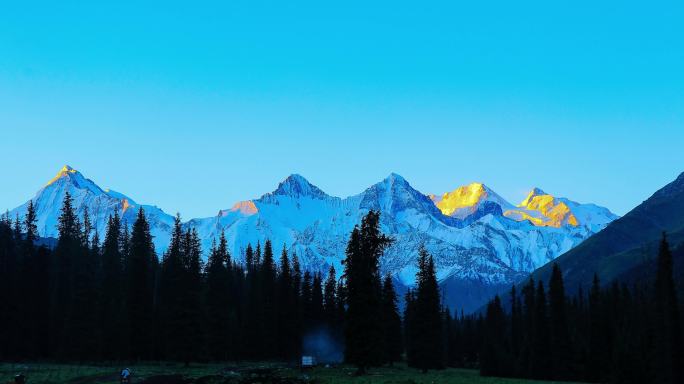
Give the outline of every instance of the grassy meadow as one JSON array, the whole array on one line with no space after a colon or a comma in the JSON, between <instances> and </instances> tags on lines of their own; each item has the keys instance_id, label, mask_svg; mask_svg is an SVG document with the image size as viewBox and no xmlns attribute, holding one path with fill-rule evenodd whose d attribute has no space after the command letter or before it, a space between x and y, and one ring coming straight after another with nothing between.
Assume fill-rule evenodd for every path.
<instances>
[{"instance_id":1,"label":"grassy meadow","mask_svg":"<svg viewBox=\"0 0 684 384\"><path fill-rule=\"evenodd\" d=\"M220 364L193 364L187 368L180 364L144 364L130 366L134 374L132 383L165 384L252 384L260 383L305 384L428 384L436 383L453 384L497 384L550 383L552 382L480 377L478 371L465 369L447 369L440 371L433 371L423 374L416 370L403 365L371 369L367 375L359 377L353 376L354 368L346 366L330 367L320 367L302 372L297 369L280 364L262 363L243 363L238 365ZM0 384L13 383L14 374L22 371L27 377L27 383L62 384L110 384L119 383L118 372L122 367L118 365L70 365L43 363L29 364L0 364Z\"/></svg>"}]
</instances>

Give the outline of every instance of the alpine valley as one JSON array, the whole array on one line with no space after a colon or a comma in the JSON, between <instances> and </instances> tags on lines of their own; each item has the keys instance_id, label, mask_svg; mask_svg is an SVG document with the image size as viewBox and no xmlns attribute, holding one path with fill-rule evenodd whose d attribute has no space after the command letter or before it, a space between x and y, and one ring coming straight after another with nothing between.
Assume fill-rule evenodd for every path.
<instances>
[{"instance_id":1,"label":"alpine valley","mask_svg":"<svg viewBox=\"0 0 684 384\"><path fill-rule=\"evenodd\" d=\"M351 230L370 209L381 212L381 228L395 240L381 260L381 271L394 275L401 288L410 286L414 283L418 250L423 245L435 258L438 277L442 285L445 301L448 306L469 312L478 309L494 294L528 276L531 272L576 246L593 234L601 230L618 217L607 209L593 204L583 204L550 195L535 187L518 206L510 203L483 184L474 183L440 195L427 195L414 189L401 175L393 174L356 195L344 198L330 196L296 173L282 181L275 190L256 199L237 202L231 208L220 210L216 216L191 219L182 225L198 229L204 252L209 250L212 242L224 230L232 256L240 261L248 243L256 244L270 239L276 248L283 247L297 254L303 267L311 271L326 272L331 265L341 272L347 240ZM80 217L87 209L97 233L104 234L108 217L117 213L130 227L139 209L143 208L149 221L157 253L161 256L169 243L174 217L154 206L140 204L124 194L100 187L69 166L64 166L32 199L38 214L38 230L42 237L55 237L62 201L68 191ZM28 202L9 212L12 217L25 215Z\"/></svg>"}]
</instances>

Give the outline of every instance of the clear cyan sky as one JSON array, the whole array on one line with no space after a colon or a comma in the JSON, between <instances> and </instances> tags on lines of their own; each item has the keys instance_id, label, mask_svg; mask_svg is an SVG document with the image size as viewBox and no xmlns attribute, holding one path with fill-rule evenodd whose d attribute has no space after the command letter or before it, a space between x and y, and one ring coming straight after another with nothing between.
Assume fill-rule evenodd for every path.
<instances>
[{"instance_id":1,"label":"clear cyan sky","mask_svg":"<svg viewBox=\"0 0 684 384\"><path fill-rule=\"evenodd\" d=\"M150 203L187 218L209 216L239 200L257 197L272 190L289 173L300 173L328 193L342 197L356 193L396 171L424 193L441 193L473 181L482 181L509 200L517 204L532 186L582 202L596 202L622 215L684 170L684 10L681 1L487 1L402 2L392 1L326 1L127 2L4 2L0 14L0 209L12 208L26 201L66 163L101 185L127 194L140 203Z\"/></svg>"}]
</instances>

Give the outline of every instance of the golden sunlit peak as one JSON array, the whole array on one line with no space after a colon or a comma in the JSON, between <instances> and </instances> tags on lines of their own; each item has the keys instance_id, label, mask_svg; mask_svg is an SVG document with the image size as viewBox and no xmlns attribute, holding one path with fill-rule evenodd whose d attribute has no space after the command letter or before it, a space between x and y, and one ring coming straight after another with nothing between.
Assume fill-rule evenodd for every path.
<instances>
[{"instance_id":1,"label":"golden sunlit peak","mask_svg":"<svg viewBox=\"0 0 684 384\"><path fill-rule=\"evenodd\" d=\"M549 195L544 192L544 191L537 187L534 187L528 194L526 198L520 203L519 207L524 207L528 206L534 197L538 196Z\"/></svg>"},{"instance_id":2,"label":"golden sunlit peak","mask_svg":"<svg viewBox=\"0 0 684 384\"><path fill-rule=\"evenodd\" d=\"M503 215L519 220L528 220L538 226L545 226L560 227L565 224L578 227L579 223L576 217L565 202L557 200L554 196L547 194L542 190L538 188L533 188L518 207L523 209L516 209L505 211Z\"/></svg>"},{"instance_id":3,"label":"golden sunlit peak","mask_svg":"<svg viewBox=\"0 0 684 384\"><path fill-rule=\"evenodd\" d=\"M441 199L433 198L436 203L437 207L441 210L444 215L450 215L456 211L465 208L469 208L474 206L487 197L487 190L483 183L474 182L465 186L460 187L451 192L444 193L441 197Z\"/></svg>"},{"instance_id":4,"label":"golden sunlit peak","mask_svg":"<svg viewBox=\"0 0 684 384\"><path fill-rule=\"evenodd\" d=\"M73 173L78 172L75 169L68 165L64 165L60 171L60 173Z\"/></svg>"},{"instance_id":5,"label":"golden sunlit peak","mask_svg":"<svg viewBox=\"0 0 684 384\"><path fill-rule=\"evenodd\" d=\"M256 206L253 201L249 200L247 201L241 201L236 203L230 210L230 211L234 212L236 211L246 215L250 215L254 214L258 212L258 208Z\"/></svg>"},{"instance_id":6,"label":"golden sunlit peak","mask_svg":"<svg viewBox=\"0 0 684 384\"><path fill-rule=\"evenodd\" d=\"M69 174L73 174L78 173L78 171L68 165L64 165L57 174L57 175L50 180L45 186L49 186L62 177Z\"/></svg>"}]
</instances>

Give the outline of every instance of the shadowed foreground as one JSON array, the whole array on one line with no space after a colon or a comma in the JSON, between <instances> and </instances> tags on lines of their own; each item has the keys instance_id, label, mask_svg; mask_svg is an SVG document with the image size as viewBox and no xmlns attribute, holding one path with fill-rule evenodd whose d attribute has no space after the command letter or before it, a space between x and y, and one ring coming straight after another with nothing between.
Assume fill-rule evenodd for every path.
<instances>
[{"instance_id":1,"label":"shadowed foreground","mask_svg":"<svg viewBox=\"0 0 684 384\"><path fill-rule=\"evenodd\" d=\"M238 364L237 365L197 364L188 367L172 364L146 364L131 367L134 373L133 383L162 384L233 384L271 383L292 384L321 383L388 384L393 383L410 384L435 383L456 384L465 383L486 384L547 383L551 382L481 377L476 370L456 369L449 369L422 374L416 370L400 365L393 368L388 367L371 369L368 375L360 377L352 376L356 368L344 366L329 368L321 367L304 372L282 365L267 363ZM28 383L108 384L118 383L119 366L91 365L37 364L0 364L0 383L10 383L16 373L22 372L28 376Z\"/></svg>"}]
</instances>

